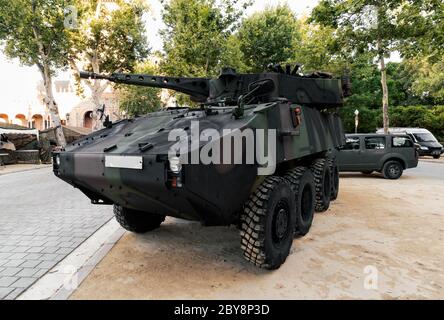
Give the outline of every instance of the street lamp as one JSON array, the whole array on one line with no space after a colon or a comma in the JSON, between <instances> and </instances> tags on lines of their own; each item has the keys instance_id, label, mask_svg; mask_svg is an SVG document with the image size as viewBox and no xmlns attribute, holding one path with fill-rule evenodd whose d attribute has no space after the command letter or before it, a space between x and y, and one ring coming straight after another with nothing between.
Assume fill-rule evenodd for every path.
<instances>
[{"instance_id":1,"label":"street lamp","mask_svg":"<svg viewBox=\"0 0 444 320\"><path fill-rule=\"evenodd\" d=\"M359 120L359 110L355 110L354 115L355 113L355 134L359 133L358 132Z\"/></svg>"}]
</instances>

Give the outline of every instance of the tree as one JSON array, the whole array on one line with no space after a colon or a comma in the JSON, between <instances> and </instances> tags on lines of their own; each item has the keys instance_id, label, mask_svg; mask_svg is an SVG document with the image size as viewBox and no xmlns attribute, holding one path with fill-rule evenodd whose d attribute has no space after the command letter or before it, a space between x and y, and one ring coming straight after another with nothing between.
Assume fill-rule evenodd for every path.
<instances>
[{"instance_id":1,"label":"tree","mask_svg":"<svg viewBox=\"0 0 444 320\"><path fill-rule=\"evenodd\" d=\"M120 109L126 112L127 115L133 117L142 115L159 110L161 107L160 90L155 88L151 88L135 86L119 86L117 91L119 95ZM135 72L143 74L158 74L158 69L152 63L148 62L139 63L135 68Z\"/></svg>"},{"instance_id":2,"label":"tree","mask_svg":"<svg viewBox=\"0 0 444 320\"><path fill-rule=\"evenodd\" d=\"M411 87L412 92L422 100L429 104L444 104L444 58L443 60L432 63L428 57L420 57L406 60L405 65L405 72L409 74L412 80Z\"/></svg>"},{"instance_id":3,"label":"tree","mask_svg":"<svg viewBox=\"0 0 444 320\"><path fill-rule=\"evenodd\" d=\"M370 53L378 60L381 76L383 120L384 131L388 133L389 123L388 107L389 105L389 95L387 81L387 70L386 59L397 47L400 40L406 37L406 30L400 27L397 22L398 16L404 1L392 0L321 0L318 6L313 10L311 19L323 25L337 29L336 34L337 41L342 45L348 49L355 52L366 52Z\"/></svg>"},{"instance_id":4,"label":"tree","mask_svg":"<svg viewBox=\"0 0 444 320\"><path fill-rule=\"evenodd\" d=\"M241 51L245 59L245 63L250 71L255 72L260 72L265 70L269 64L282 63L290 61L294 56L294 48L297 47L301 37L298 31L298 22L295 15L288 5L279 5L275 7L267 7L264 11L256 13L245 19L243 21L236 36L239 39Z\"/></svg>"},{"instance_id":5,"label":"tree","mask_svg":"<svg viewBox=\"0 0 444 320\"><path fill-rule=\"evenodd\" d=\"M250 5L251 1L233 0L172 0L167 3L163 2L164 6L162 17L166 27L161 32L165 56L161 66L164 72L172 76L216 76L222 67L221 60L227 47L233 49L236 45L230 37L245 9Z\"/></svg>"},{"instance_id":6,"label":"tree","mask_svg":"<svg viewBox=\"0 0 444 320\"><path fill-rule=\"evenodd\" d=\"M66 67L69 45L67 33L65 10L72 2L68 0L0 0L0 40L4 46L4 52L8 58L18 58L21 63L28 66L36 66L42 75L45 92L44 102L51 117L52 125L55 129L57 143L61 146L66 146L66 140L63 133L57 104L54 98L52 80L57 70Z\"/></svg>"},{"instance_id":7,"label":"tree","mask_svg":"<svg viewBox=\"0 0 444 320\"><path fill-rule=\"evenodd\" d=\"M308 23L307 18L303 18L299 19L299 27L300 39L297 45L294 49L294 61L301 63L304 67L304 71L318 71L318 70L335 73L340 73L344 63L340 60L340 55L338 55L334 35L335 29L333 28L312 23Z\"/></svg>"},{"instance_id":8,"label":"tree","mask_svg":"<svg viewBox=\"0 0 444 320\"><path fill-rule=\"evenodd\" d=\"M414 57L418 58L426 55L430 62L436 62L442 60L444 53L444 2L441 0L423 0L419 1L412 0L408 1L404 1L402 8L399 13L397 21L406 36L402 40L401 53L408 58Z\"/></svg>"},{"instance_id":9,"label":"tree","mask_svg":"<svg viewBox=\"0 0 444 320\"><path fill-rule=\"evenodd\" d=\"M71 41L70 62L71 68L76 71L77 76L80 69L91 71L98 73L131 72L137 63L142 61L149 55L149 50L145 30L145 25L142 19L143 14L147 12L148 7L140 0L128 2L123 0L114 0L111 8L100 0L76 0L76 5L78 12L78 27L71 32L70 37ZM88 80L84 82L91 92L91 96L95 109L92 114L94 130L100 129L102 125L99 118L102 105L102 95L109 85L108 81L98 80Z\"/></svg>"}]
</instances>

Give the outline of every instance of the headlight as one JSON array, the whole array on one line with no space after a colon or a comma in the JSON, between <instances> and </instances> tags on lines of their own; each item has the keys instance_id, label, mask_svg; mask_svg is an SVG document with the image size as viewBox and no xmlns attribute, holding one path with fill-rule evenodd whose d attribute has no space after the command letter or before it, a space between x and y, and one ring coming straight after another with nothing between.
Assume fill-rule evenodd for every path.
<instances>
[{"instance_id":1,"label":"headlight","mask_svg":"<svg viewBox=\"0 0 444 320\"><path fill-rule=\"evenodd\" d=\"M419 148L424 151L428 151L430 149L428 147L422 146Z\"/></svg>"},{"instance_id":2,"label":"headlight","mask_svg":"<svg viewBox=\"0 0 444 320\"><path fill-rule=\"evenodd\" d=\"M180 162L180 158L178 157L172 157L169 159L169 163L170 169L172 172L177 174L181 172L182 168L182 166Z\"/></svg>"},{"instance_id":3,"label":"headlight","mask_svg":"<svg viewBox=\"0 0 444 320\"><path fill-rule=\"evenodd\" d=\"M61 161L60 160L60 156L58 153L55 158L57 166L60 166Z\"/></svg>"}]
</instances>

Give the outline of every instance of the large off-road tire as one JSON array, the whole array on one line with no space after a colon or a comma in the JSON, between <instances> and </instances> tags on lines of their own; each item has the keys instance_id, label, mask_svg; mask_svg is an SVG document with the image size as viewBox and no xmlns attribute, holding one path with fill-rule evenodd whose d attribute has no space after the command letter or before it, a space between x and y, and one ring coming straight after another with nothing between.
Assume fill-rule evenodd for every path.
<instances>
[{"instance_id":1,"label":"large off-road tire","mask_svg":"<svg viewBox=\"0 0 444 320\"><path fill-rule=\"evenodd\" d=\"M311 170L314 176L316 191L316 197L315 208L316 212L323 212L327 211L330 205L331 197L331 174L329 165L327 159L323 158L315 160L311 166Z\"/></svg>"},{"instance_id":2,"label":"large off-road tire","mask_svg":"<svg viewBox=\"0 0 444 320\"><path fill-rule=\"evenodd\" d=\"M296 206L295 207L296 211L295 236L305 236L309 231L312 225L315 209L315 200L316 194L313 174L307 167L296 167L287 173L285 177L291 184L295 199Z\"/></svg>"},{"instance_id":3,"label":"large off-road tire","mask_svg":"<svg viewBox=\"0 0 444 320\"><path fill-rule=\"evenodd\" d=\"M142 234L156 229L160 227L161 223L165 221L165 216L152 214L138 211L126 208L116 205L114 205L114 214L116 219L123 228L131 232L138 233Z\"/></svg>"},{"instance_id":4,"label":"large off-road tire","mask_svg":"<svg viewBox=\"0 0 444 320\"><path fill-rule=\"evenodd\" d=\"M384 164L382 172L384 178L392 180L396 180L400 178L402 176L403 172L403 167L401 163L397 161L393 160L392 161L388 161Z\"/></svg>"},{"instance_id":5,"label":"large off-road tire","mask_svg":"<svg viewBox=\"0 0 444 320\"><path fill-rule=\"evenodd\" d=\"M241 215L241 247L244 252L244 257L249 261L259 267L271 270L278 269L285 261L290 251L294 236L295 222L295 199L289 182L285 179L280 177L273 176L267 178L250 197L244 207L244 211Z\"/></svg>"},{"instance_id":6,"label":"large off-road tire","mask_svg":"<svg viewBox=\"0 0 444 320\"><path fill-rule=\"evenodd\" d=\"M335 201L338 197L339 193L339 184L340 186L339 179L339 168L336 162L336 159L332 159L330 157L328 161L329 163L331 174L331 192L330 199L331 201Z\"/></svg>"}]
</instances>

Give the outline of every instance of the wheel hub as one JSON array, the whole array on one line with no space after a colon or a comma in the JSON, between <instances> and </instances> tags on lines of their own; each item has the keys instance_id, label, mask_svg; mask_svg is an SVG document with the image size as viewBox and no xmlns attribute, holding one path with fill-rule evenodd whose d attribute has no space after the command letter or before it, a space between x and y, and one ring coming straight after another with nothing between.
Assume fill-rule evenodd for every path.
<instances>
[{"instance_id":1,"label":"wheel hub","mask_svg":"<svg viewBox=\"0 0 444 320\"><path fill-rule=\"evenodd\" d=\"M288 208L285 203L279 203L275 211L273 234L273 239L275 243L281 242L283 238L284 239L287 234L288 230L289 212Z\"/></svg>"},{"instance_id":2,"label":"wheel hub","mask_svg":"<svg viewBox=\"0 0 444 320\"><path fill-rule=\"evenodd\" d=\"M392 165L391 167L390 165L389 172L392 176L397 176L399 173L399 169L396 165Z\"/></svg>"}]
</instances>

